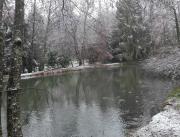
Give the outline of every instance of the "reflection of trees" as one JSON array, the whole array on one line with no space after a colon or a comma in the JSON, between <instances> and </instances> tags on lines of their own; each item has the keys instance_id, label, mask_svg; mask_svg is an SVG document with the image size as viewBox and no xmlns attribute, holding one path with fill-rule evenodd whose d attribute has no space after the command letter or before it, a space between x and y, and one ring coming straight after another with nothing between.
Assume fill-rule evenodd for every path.
<instances>
[{"instance_id":1,"label":"reflection of trees","mask_svg":"<svg viewBox=\"0 0 180 137\"><path fill-rule=\"evenodd\" d=\"M91 106L94 103L99 105L102 111L102 112L106 112L109 107L114 107L118 108L122 112L121 116L126 123L128 123L128 127L131 128L129 127L137 126L138 121L134 121L134 117L139 118L140 120L142 113L141 106L142 106L140 90L139 80L140 78L138 72L138 68L133 67L131 68L124 66L124 67L120 69L106 70L92 70L88 72L81 74L82 79L81 82L81 88L79 88L79 92L84 94L83 98L87 106ZM131 125L135 123L132 122L136 122L135 125Z\"/></svg>"},{"instance_id":2,"label":"reflection of trees","mask_svg":"<svg viewBox=\"0 0 180 137\"><path fill-rule=\"evenodd\" d=\"M23 86L26 90L22 98L22 103L21 105L23 109L28 112L31 109L37 113L41 112L45 112L48 107L52 108L54 106L53 111L57 111L55 113L66 117L63 111L55 108L67 109L67 108L71 107L72 111L77 110L73 113L76 113L83 104L86 108L91 107L94 105L98 105L98 109L99 107L103 113L109 111L109 108L114 108L120 112L120 117L122 117L125 122L128 123L129 128L131 128L137 124L139 124L139 120L141 120L144 110L142 109L144 104L142 94L143 89L139 82L144 80L139 73L138 67L132 66L133 67L125 66L121 68L107 69L102 69L90 70L83 72L74 73L61 76L54 77L50 77L38 79L31 79L23 82ZM71 126L77 123L76 114L69 114L68 117L73 117ZM68 126L70 124L66 122L64 126ZM152 86L151 82L148 84ZM38 118L42 116L41 114Z\"/></svg>"},{"instance_id":3,"label":"reflection of trees","mask_svg":"<svg viewBox=\"0 0 180 137\"><path fill-rule=\"evenodd\" d=\"M87 106L92 106L93 102L99 104L104 112L109 105L113 106L115 104L111 100L119 96L123 97L128 96L127 92L133 90L135 91L138 85L136 81L138 81L135 72L131 71L127 71L126 69L122 70L121 69L107 70L98 69L96 70L91 70L84 73L84 72L66 75L59 77L53 77L38 79L28 80L23 83L23 87L26 88L26 92L24 95L22 102L29 101L28 103L22 103L29 106L23 107L29 109L32 107L32 102L36 102L35 108L39 106L40 110L46 107L46 103L43 102L48 102L48 100L60 102L62 106L65 102L72 103L78 106L80 102L84 101ZM108 96L109 100L105 99ZM126 90L124 94L121 93ZM130 81L127 80L130 79ZM122 75L123 72L123 77Z\"/></svg>"},{"instance_id":4,"label":"reflection of trees","mask_svg":"<svg viewBox=\"0 0 180 137\"><path fill-rule=\"evenodd\" d=\"M78 108L80 102L83 101L85 102L87 106L91 106L94 102L99 104L104 112L109 105L114 105L110 99L113 99L120 95L123 98L129 99L127 92L131 91L135 91L138 86L137 82L138 80L137 74L132 70L124 69L104 70L101 69L97 70L90 70L90 71L66 75L59 77L53 77L38 79L28 80L23 83L24 88L26 88L26 92L24 93L23 102L27 101L22 105L27 105L26 107L28 111L32 106L33 102L35 102L34 109L38 108L42 109L46 107L46 103L43 102L48 102L48 100L61 102L61 106L66 102L75 104ZM109 100L105 99L104 100L105 96L109 98ZM132 93L132 100L135 100L133 95ZM123 91L127 91L126 92L122 94Z\"/></svg>"},{"instance_id":5,"label":"reflection of trees","mask_svg":"<svg viewBox=\"0 0 180 137\"><path fill-rule=\"evenodd\" d=\"M112 75L110 71L106 70L99 69L97 70L91 70L90 72L84 73L83 82L82 80L82 85L85 95L85 101L87 106L93 104L93 102L96 103L98 103L100 107L103 111L105 111L107 106L108 106L109 102L105 101L103 98L104 97L112 97L112 92L110 90L111 85L112 81L111 82L112 78L111 75Z\"/></svg>"},{"instance_id":6,"label":"reflection of trees","mask_svg":"<svg viewBox=\"0 0 180 137\"><path fill-rule=\"evenodd\" d=\"M136 124L139 124L139 121L135 121L134 118L139 119L141 119L142 110L141 109L142 104L141 99L141 95L140 93L141 87L139 83L140 79L140 75L138 69L138 67L134 66L123 66L122 68L117 71L113 71L113 79L112 90L115 100L116 107L120 108L120 115L126 123L127 124L127 128L134 128L134 126L139 126Z\"/></svg>"},{"instance_id":7,"label":"reflection of trees","mask_svg":"<svg viewBox=\"0 0 180 137\"><path fill-rule=\"evenodd\" d=\"M28 111L32 109L42 111L47 107L47 102L60 102L60 106L66 103L66 101L69 105L69 103L73 104L78 107L80 102L85 101L87 106L92 104L94 101L97 102L100 100L102 107L104 103L105 103L102 98L103 95L107 96L113 93L107 92L107 88L111 89L108 87L111 82L111 78L108 73L104 75L104 71L103 73L101 69L96 71L89 71L85 73L77 73L69 75L64 75L60 77L50 77L46 78L36 79L27 80L22 82L23 88L27 90L26 91L21 98L22 105L23 109ZM103 82L106 81L106 83ZM103 81L101 80L104 79Z\"/></svg>"},{"instance_id":8,"label":"reflection of trees","mask_svg":"<svg viewBox=\"0 0 180 137\"><path fill-rule=\"evenodd\" d=\"M74 99L76 101L74 102L76 107L78 108L79 106L79 96L80 86L82 78L82 73L80 72L77 82L76 89L76 95Z\"/></svg>"},{"instance_id":9,"label":"reflection of trees","mask_svg":"<svg viewBox=\"0 0 180 137\"><path fill-rule=\"evenodd\" d=\"M123 67L121 70L123 74L117 75L117 73L114 74L114 79L116 79L112 86L113 88L114 94L117 98L118 95L120 95L120 99L124 99L126 103L130 103L125 105L123 108L121 105L121 109L127 110L127 106L130 110L135 111L137 110L133 108L136 107L140 105L136 103L136 97L141 95L139 93L140 89L139 80L140 80L138 72L136 67L132 67L127 69L127 67ZM132 108L130 108L128 107L132 107ZM118 93L121 92L120 94Z\"/></svg>"}]
</instances>

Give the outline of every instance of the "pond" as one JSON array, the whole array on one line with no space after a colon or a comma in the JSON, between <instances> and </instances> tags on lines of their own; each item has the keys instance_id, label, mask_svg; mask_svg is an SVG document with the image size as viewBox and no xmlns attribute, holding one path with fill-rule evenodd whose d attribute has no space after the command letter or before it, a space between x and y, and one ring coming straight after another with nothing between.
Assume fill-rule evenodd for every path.
<instances>
[{"instance_id":1,"label":"pond","mask_svg":"<svg viewBox=\"0 0 180 137\"><path fill-rule=\"evenodd\" d=\"M174 85L170 80L151 77L147 76L137 65L124 65L124 66L112 68L94 69L88 70L56 76L42 78L23 80L22 85L24 93L21 96L21 102L20 100L23 125L23 133L25 137L126 137L128 133L149 122L152 116L160 111L161 105Z\"/></svg>"}]
</instances>

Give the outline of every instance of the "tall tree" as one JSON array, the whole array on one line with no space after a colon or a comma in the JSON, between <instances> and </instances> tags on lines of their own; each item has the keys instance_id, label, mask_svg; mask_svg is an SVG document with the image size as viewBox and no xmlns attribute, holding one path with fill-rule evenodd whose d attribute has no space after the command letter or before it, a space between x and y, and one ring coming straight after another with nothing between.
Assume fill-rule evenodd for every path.
<instances>
[{"instance_id":1,"label":"tall tree","mask_svg":"<svg viewBox=\"0 0 180 137\"><path fill-rule=\"evenodd\" d=\"M94 8L94 3L95 5L94 0L85 0L83 4L84 8L83 11L84 15L83 28L83 32L82 47L82 52L81 54L82 62L84 65L85 53L86 47L88 43L87 26L88 16L93 12Z\"/></svg>"},{"instance_id":2,"label":"tall tree","mask_svg":"<svg viewBox=\"0 0 180 137\"><path fill-rule=\"evenodd\" d=\"M0 0L0 137L2 137L2 133L1 118L1 106L2 102L1 98L2 100L3 85L3 63L4 65L3 60L3 48L4 50L3 46L4 48L3 44L4 46L3 36L3 32L2 28L3 29L2 25L3 9L4 0Z\"/></svg>"},{"instance_id":3,"label":"tall tree","mask_svg":"<svg viewBox=\"0 0 180 137\"><path fill-rule=\"evenodd\" d=\"M107 39L108 41L107 36L107 29L108 29L105 22L105 14L108 14L107 12L105 13L104 14L104 10L102 8L102 2L103 1L99 0L99 5L98 16L96 24L97 24L96 27L97 33L98 31L97 36L97 40L96 40L99 46L100 44L101 48L107 48Z\"/></svg>"},{"instance_id":4,"label":"tall tree","mask_svg":"<svg viewBox=\"0 0 180 137\"><path fill-rule=\"evenodd\" d=\"M49 31L50 27L49 29L50 25L50 23L51 19L52 9L51 10L52 6L52 0L50 0L49 3L48 14L47 19L47 23L45 31L44 45L44 57L46 60L47 52L47 40Z\"/></svg>"},{"instance_id":5,"label":"tall tree","mask_svg":"<svg viewBox=\"0 0 180 137\"><path fill-rule=\"evenodd\" d=\"M2 23L3 11L4 0L0 0L0 26L2 26Z\"/></svg>"},{"instance_id":6,"label":"tall tree","mask_svg":"<svg viewBox=\"0 0 180 137\"><path fill-rule=\"evenodd\" d=\"M14 39L13 50L12 48L13 53L11 61L11 68L10 72L9 77L7 88L7 125L8 137L21 137L23 136L21 128L20 111L19 99L20 85L21 76L22 56L22 44L24 29L23 30L24 22L24 0L16 0L15 3L15 8L14 27Z\"/></svg>"},{"instance_id":7,"label":"tall tree","mask_svg":"<svg viewBox=\"0 0 180 137\"><path fill-rule=\"evenodd\" d=\"M167 9L168 10L171 12L174 17L174 21L176 30L177 41L179 45L180 43L180 30L179 21L178 14L179 10L178 12L179 1L177 0L172 0L174 1L170 0L162 0L159 2L163 3L163 4Z\"/></svg>"},{"instance_id":8,"label":"tall tree","mask_svg":"<svg viewBox=\"0 0 180 137\"><path fill-rule=\"evenodd\" d=\"M33 11L33 23L32 30L32 34L31 38L32 36L31 41L31 46L32 50L31 48L32 52L32 56L34 57L34 41L35 33L35 29L36 25L35 27L36 23L36 8L37 10L36 5L36 0L34 0Z\"/></svg>"},{"instance_id":9,"label":"tall tree","mask_svg":"<svg viewBox=\"0 0 180 137\"><path fill-rule=\"evenodd\" d=\"M36 0L34 0L34 1L31 12L29 12L27 19L27 35L26 39L28 44L29 42L29 45L27 44L29 48L27 55L27 66L28 72L32 72L38 64L40 65L40 69L43 70L44 62L45 62L44 57L44 44L46 44L45 35L48 35L43 33L46 33L44 25L44 19L42 15L40 10L38 10L38 6L37 5Z\"/></svg>"},{"instance_id":10,"label":"tall tree","mask_svg":"<svg viewBox=\"0 0 180 137\"><path fill-rule=\"evenodd\" d=\"M116 17L118 22L117 24L117 28L115 30L113 34L113 42L112 47L115 48L119 48L123 51L124 49L126 54L126 59L131 60L140 58L140 56L142 56L141 52L146 50L148 47L150 43L150 38L148 26L144 21L142 17L142 8L140 5L140 4L139 0L119 0L117 4L117 13Z\"/></svg>"},{"instance_id":11,"label":"tall tree","mask_svg":"<svg viewBox=\"0 0 180 137\"><path fill-rule=\"evenodd\" d=\"M0 108L1 108L2 100L1 101L3 89L3 34L4 33L0 32ZM2 132L1 121L1 109L0 110L0 137L2 136Z\"/></svg>"}]
</instances>

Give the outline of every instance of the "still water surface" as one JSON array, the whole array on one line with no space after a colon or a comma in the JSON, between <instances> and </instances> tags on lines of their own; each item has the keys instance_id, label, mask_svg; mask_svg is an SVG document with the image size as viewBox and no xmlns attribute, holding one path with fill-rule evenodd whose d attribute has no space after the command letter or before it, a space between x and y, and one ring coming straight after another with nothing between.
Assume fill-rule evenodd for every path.
<instances>
[{"instance_id":1,"label":"still water surface","mask_svg":"<svg viewBox=\"0 0 180 137\"><path fill-rule=\"evenodd\" d=\"M21 96L21 106L23 125L23 133L25 137L125 137L128 132L147 123L151 118L155 114L160 110L162 103L168 95L168 91L172 88L172 83L170 80L166 80L148 77L136 66L132 65L122 67L105 69L95 69L58 76L25 80L21 83L25 92Z\"/></svg>"}]
</instances>

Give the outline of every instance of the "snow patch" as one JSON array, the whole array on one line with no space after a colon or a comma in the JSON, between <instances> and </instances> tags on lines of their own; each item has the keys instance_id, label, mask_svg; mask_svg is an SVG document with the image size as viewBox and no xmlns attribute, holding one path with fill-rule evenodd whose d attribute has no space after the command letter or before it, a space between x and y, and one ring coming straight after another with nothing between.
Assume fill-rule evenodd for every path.
<instances>
[{"instance_id":1,"label":"snow patch","mask_svg":"<svg viewBox=\"0 0 180 137\"><path fill-rule=\"evenodd\" d=\"M119 67L120 65L120 63L112 63L110 64L102 64L88 65L73 67L64 68L60 68L52 69L44 71L41 71L30 73L21 74L21 79L27 79L39 77L49 76L63 74L63 73L72 72L79 71L87 69L99 68L108 67L108 68L113 67Z\"/></svg>"},{"instance_id":2,"label":"snow patch","mask_svg":"<svg viewBox=\"0 0 180 137\"><path fill-rule=\"evenodd\" d=\"M143 63L143 68L148 71L156 73L156 74L168 77L175 79L176 79L180 78L180 48L170 47L165 47L164 49L160 49L160 53L159 53L155 56L152 57L148 59L144 62Z\"/></svg>"},{"instance_id":3,"label":"snow patch","mask_svg":"<svg viewBox=\"0 0 180 137\"><path fill-rule=\"evenodd\" d=\"M179 110L180 100L178 99L173 100L173 102L171 101L170 100L168 106L167 104L164 111L159 113L153 117L151 122L146 126L138 130L133 136L134 137L180 137L180 108Z\"/></svg>"}]
</instances>

